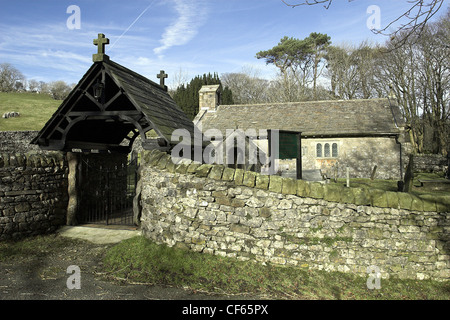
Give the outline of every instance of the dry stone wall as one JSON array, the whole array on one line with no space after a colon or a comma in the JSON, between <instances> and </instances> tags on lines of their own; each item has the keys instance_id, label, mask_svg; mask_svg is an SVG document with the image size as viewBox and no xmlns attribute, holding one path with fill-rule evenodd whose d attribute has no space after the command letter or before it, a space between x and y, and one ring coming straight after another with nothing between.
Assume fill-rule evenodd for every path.
<instances>
[{"instance_id":1,"label":"dry stone wall","mask_svg":"<svg viewBox=\"0 0 450 320\"><path fill-rule=\"evenodd\" d=\"M0 240L11 239L52 232L65 223L65 219L67 204L67 165L64 155L60 153L36 154L37 153L15 154L0 153Z\"/></svg>"},{"instance_id":2,"label":"dry stone wall","mask_svg":"<svg viewBox=\"0 0 450 320\"><path fill-rule=\"evenodd\" d=\"M0 153L25 153L29 152L40 153L45 153L36 145L31 145L30 143L37 135L39 131L0 131Z\"/></svg>"},{"instance_id":3,"label":"dry stone wall","mask_svg":"<svg viewBox=\"0 0 450 320\"><path fill-rule=\"evenodd\" d=\"M423 172L438 173L447 172L449 163L449 160L445 156L433 154L416 154L413 158L413 166L414 172Z\"/></svg>"},{"instance_id":4,"label":"dry stone wall","mask_svg":"<svg viewBox=\"0 0 450 320\"><path fill-rule=\"evenodd\" d=\"M184 164L175 165L167 154L155 150L143 152L139 185L142 213L140 218L143 234L156 242L199 252L269 263L332 271L351 272L367 276L367 268L372 265L380 268L383 278L395 277L417 279L448 279L450 275L450 220L448 203L420 199L407 194L392 194L381 192L366 193L360 189L347 189L272 176L266 176L216 165Z\"/></svg>"}]
</instances>

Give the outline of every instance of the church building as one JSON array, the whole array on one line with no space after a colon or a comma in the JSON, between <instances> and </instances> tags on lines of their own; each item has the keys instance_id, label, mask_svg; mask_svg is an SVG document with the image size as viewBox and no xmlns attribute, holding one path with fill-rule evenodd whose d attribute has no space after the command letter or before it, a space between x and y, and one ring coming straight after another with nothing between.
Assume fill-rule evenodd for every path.
<instances>
[{"instance_id":1,"label":"church building","mask_svg":"<svg viewBox=\"0 0 450 320\"><path fill-rule=\"evenodd\" d=\"M408 149L405 131L406 123L395 98L377 99L339 100L239 105L220 105L220 95L218 86L204 86L199 93L199 112L193 122L204 133L213 128L224 133L231 129L250 130L258 133L259 137L255 137L254 141L259 147L262 153L269 154L267 130L280 130L301 132L301 154L302 170L320 170L323 175L329 178L345 178L348 166L351 178L402 179L403 171L402 162L408 158L404 155ZM276 171L283 176L292 176L296 164L296 160L277 160Z\"/></svg>"}]
</instances>

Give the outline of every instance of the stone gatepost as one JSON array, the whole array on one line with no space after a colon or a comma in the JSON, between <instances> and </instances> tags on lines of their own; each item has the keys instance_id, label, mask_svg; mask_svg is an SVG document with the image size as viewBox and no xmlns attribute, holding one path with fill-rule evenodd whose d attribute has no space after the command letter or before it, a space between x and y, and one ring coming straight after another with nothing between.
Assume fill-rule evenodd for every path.
<instances>
[{"instance_id":1,"label":"stone gatepost","mask_svg":"<svg viewBox=\"0 0 450 320\"><path fill-rule=\"evenodd\" d=\"M77 220L76 218L78 206L77 178L77 171L79 159L78 155L76 153L68 152L67 155L68 166L69 170L68 177L68 197L69 195L67 210L67 215L66 224L70 226L77 225Z\"/></svg>"}]
</instances>

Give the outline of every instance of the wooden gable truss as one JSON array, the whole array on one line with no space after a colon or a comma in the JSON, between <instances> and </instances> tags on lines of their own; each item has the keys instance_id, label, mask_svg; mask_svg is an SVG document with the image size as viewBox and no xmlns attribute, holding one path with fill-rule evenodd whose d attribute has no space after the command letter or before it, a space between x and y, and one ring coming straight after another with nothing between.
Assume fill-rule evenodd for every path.
<instances>
[{"instance_id":1,"label":"wooden gable truss","mask_svg":"<svg viewBox=\"0 0 450 320\"><path fill-rule=\"evenodd\" d=\"M161 145L171 148L171 135L174 130L180 128L186 129L193 134L194 129L192 123L169 96L165 88L134 72L110 60L94 63L33 141L32 144L38 144L43 150L52 150L71 151L75 149L85 152L113 152L126 153L130 152L134 141L140 134L144 149L149 142L146 137L146 133L152 129L158 134Z\"/></svg>"}]
</instances>

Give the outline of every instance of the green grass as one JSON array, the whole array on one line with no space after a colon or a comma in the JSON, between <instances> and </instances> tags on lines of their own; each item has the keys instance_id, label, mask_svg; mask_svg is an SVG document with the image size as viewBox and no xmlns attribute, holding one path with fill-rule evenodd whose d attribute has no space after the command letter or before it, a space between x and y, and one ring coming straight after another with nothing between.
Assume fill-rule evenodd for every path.
<instances>
[{"instance_id":1,"label":"green grass","mask_svg":"<svg viewBox=\"0 0 450 320\"><path fill-rule=\"evenodd\" d=\"M450 300L450 284L428 280L417 280L381 279L381 290L369 290L366 284L367 278L344 273L307 270L299 267L285 267L270 265L264 265L249 261L243 262L236 259L217 256L178 249L156 244L143 237L137 237L122 242L109 250L104 258L104 268L111 278L127 281L188 288L195 291L223 294L248 294L252 296L257 295L271 299L381 299L410 300L439 299Z\"/></svg>"},{"instance_id":2,"label":"green grass","mask_svg":"<svg viewBox=\"0 0 450 320\"><path fill-rule=\"evenodd\" d=\"M264 265L250 261L244 262L234 259L172 248L162 245L158 245L143 237L135 237L107 249L104 260L102 273L113 280L186 288L194 291L218 294L239 295L248 294L249 298L259 297L273 299L381 300L450 300L450 282L446 283L428 280L417 280L381 279L381 290L368 290L366 284L367 278L351 274L336 272L314 271L298 267L283 267L271 265ZM52 253L73 248L84 241L65 238L54 235L44 235L25 239L18 241L0 241L0 262L31 261L36 258L44 259Z\"/></svg>"},{"instance_id":3,"label":"green grass","mask_svg":"<svg viewBox=\"0 0 450 320\"><path fill-rule=\"evenodd\" d=\"M445 180L444 173L415 173L414 178L413 187L411 193L420 197L420 195L446 196L450 196L450 184L440 184L438 189L435 185L426 185L422 187L420 185L419 179L434 180ZM397 180L379 180L375 179L373 180L369 179L355 178L351 178L350 181L350 187L360 188L367 189L380 189L378 190L397 192ZM338 179L337 183L341 185L346 185L346 179Z\"/></svg>"},{"instance_id":4,"label":"green grass","mask_svg":"<svg viewBox=\"0 0 450 320\"><path fill-rule=\"evenodd\" d=\"M0 92L0 127L0 131L17 131L40 130L50 118L60 105L62 101L52 99L49 95L32 93L8 93ZM3 119L1 116L6 112L11 112L15 111L20 113L20 117L16 118Z\"/></svg>"}]
</instances>

